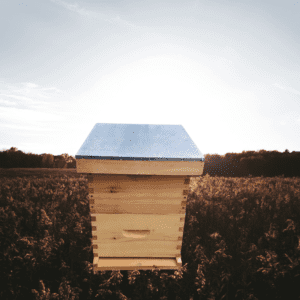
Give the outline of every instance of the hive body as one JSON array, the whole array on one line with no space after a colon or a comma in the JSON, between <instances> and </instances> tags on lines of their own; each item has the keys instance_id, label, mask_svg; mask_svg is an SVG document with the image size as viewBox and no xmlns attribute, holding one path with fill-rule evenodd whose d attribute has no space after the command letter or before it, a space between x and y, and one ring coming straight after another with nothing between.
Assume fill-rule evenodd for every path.
<instances>
[{"instance_id":1,"label":"hive body","mask_svg":"<svg viewBox=\"0 0 300 300\"><path fill-rule=\"evenodd\" d=\"M191 141L181 125L142 125L118 124L96 124L89 136L76 156L77 166L77 172L88 174L88 182L92 228L92 241L94 256L94 271L105 270L120 270L151 269L155 267L162 269L177 269L181 264L181 248L184 229L187 196L191 177L201 175L203 171L204 161L200 153L192 153L193 157L188 157L188 153L185 148L185 156L178 154L187 138ZM177 147L177 151L168 151L169 157L162 152L159 156L155 151L162 145L151 140L151 134L159 138L163 135L161 126L168 126L168 133L173 133L172 149ZM144 138L135 139L135 144L130 143L134 138L129 131ZM109 132L109 138L103 138L104 131ZM168 149L167 140L161 149ZM178 133L185 134L182 139L178 138ZM120 140L120 133L123 129L123 134ZM143 144L143 139L149 142ZM131 151L133 156L127 156ZM102 144L95 142L101 140ZM146 154L145 148L149 150Z\"/></svg>"}]
</instances>

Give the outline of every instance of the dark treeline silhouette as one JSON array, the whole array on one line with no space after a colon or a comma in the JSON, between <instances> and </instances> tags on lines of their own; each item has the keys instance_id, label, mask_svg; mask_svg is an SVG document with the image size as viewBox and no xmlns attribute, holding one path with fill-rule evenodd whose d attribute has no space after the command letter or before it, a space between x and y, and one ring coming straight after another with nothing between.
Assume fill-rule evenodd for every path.
<instances>
[{"instance_id":1,"label":"dark treeline silhouette","mask_svg":"<svg viewBox=\"0 0 300 300\"><path fill-rule=\"evenodd\" d=\"M41 155L29 153L25 153L12 146L9 150L3 151L0 152L0 168L76 168L76 163L75 158L67 154L63 154L56 156L49 154L41 154Z\"/></svg>"},{"instance_id":2,"label":"dark treeline silhouette","mask_svg":"<svg viewBox=\"0 0 300 300\"><path fill-rule=\"evenodd\" d=\"M203 176L207 174L211 176L234 177L242 177L250 175L256 177L264 176L265 177L272 177L284 175L284 177L296 177L300 176L300 152L295 152L290 153L287 149L283 153L275 151L258 150L260 151L244 151L241 153L228 153L224 155L212 154L206 154L204 168ZM14 147L13 147L8 150L0 152L0 168L76 168L76 161L74 157L64 154L57 156L50 154L43 154L39 155L30 153L26 154Z\"/></svg>"},{"instance_id":3,"label":"dark treeline silhouette","mask_svg":"<svg viewBox=\"0 0 300 300\"><path fill-rule=\"evenodd\" d=\"M300 152L293 151L291 154L287 149L283 153L275 151L258 150L260 151L244 151L241 153L228 153L222 156L217 154L206 154L203 175L209 174L211 176L236 177L252 176L257 177L263 176L264 177L272 177L285 175L283 177L296 177L300 176Z\"/></svg>"}]
</instances>

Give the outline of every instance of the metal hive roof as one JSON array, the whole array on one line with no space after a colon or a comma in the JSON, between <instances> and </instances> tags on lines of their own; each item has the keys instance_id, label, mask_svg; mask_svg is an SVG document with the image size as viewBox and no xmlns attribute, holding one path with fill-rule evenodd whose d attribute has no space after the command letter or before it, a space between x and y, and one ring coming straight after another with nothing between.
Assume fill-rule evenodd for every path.
<instances>
[{"instance_id":1,"label":"metal hive roof","mask_svg":"<svg viewBox=\"0 0 300 300\"><path fill-rule=\"evenodd\" d=\"M185 130L182 125L161 125L139 124L123 124L101 123L96 123L92 130L80 148L75 156L76 159L102 159L125 160L145 160L168 161L204 161L204 157Z\"/></svg>"}]
</instances>

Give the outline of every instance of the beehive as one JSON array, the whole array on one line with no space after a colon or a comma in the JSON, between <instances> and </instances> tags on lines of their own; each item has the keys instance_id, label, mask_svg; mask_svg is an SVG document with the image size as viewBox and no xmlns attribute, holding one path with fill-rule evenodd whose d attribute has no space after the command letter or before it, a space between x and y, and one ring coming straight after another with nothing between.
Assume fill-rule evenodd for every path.
<instances>
[{"instance_id":1,"label":"beehive","mask_svg":"<svg viewBox=\"0 0 300 300\"><path fill-rule=\"evenodd\" d=\"M204 164L204 158L187 133L181 125L149 125L127 124L107 124L97 123L92 130L75 156L78 173L88 173L88 182L92 228L92 239L94 258L94 271L105 270L116 270L152 269L156 267L160 269L177 269L181 264L181 249L184 227L187 197L189 188L190 177L202 175Z\"/></svg>"}]
</instances>

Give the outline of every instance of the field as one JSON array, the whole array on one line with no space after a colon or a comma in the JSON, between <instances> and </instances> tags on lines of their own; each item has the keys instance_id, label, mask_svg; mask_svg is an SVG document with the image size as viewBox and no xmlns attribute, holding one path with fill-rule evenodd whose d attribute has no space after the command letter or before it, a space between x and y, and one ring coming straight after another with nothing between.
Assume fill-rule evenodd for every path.
<instances>
[{"instance_id":1,"label":"field","mask_svg":"<svg viewBox=\"0 0 300 300\"><path fill-rule=\"evenodd\" d=\"M80 174L77 174L76 169L68 169L46 168L10 168L8 169L0 168L0 179L3 178L12 178L21 177L19 178L28 177L32 177L34 176L39 178L53 176L60 176L64 175L71 176L80 177Z\"/></svg>"},{"instance_id":2,"label":"field","mask_svg":"<svg viewBox=\"0 0 300 300\"><path fill-rule=\"evenodd\" d=\"M164 271L156 269L147 271L111 271L94 274L92 268L91 227L88 201L87 178L70 169L0 169L0 278L1 282L0 299L183 299L300 299L300 178L228 178L203 176L192 182L187 204L187 211L182 250L183 268L177 271Z\"/></svg>"}]
</instances>

